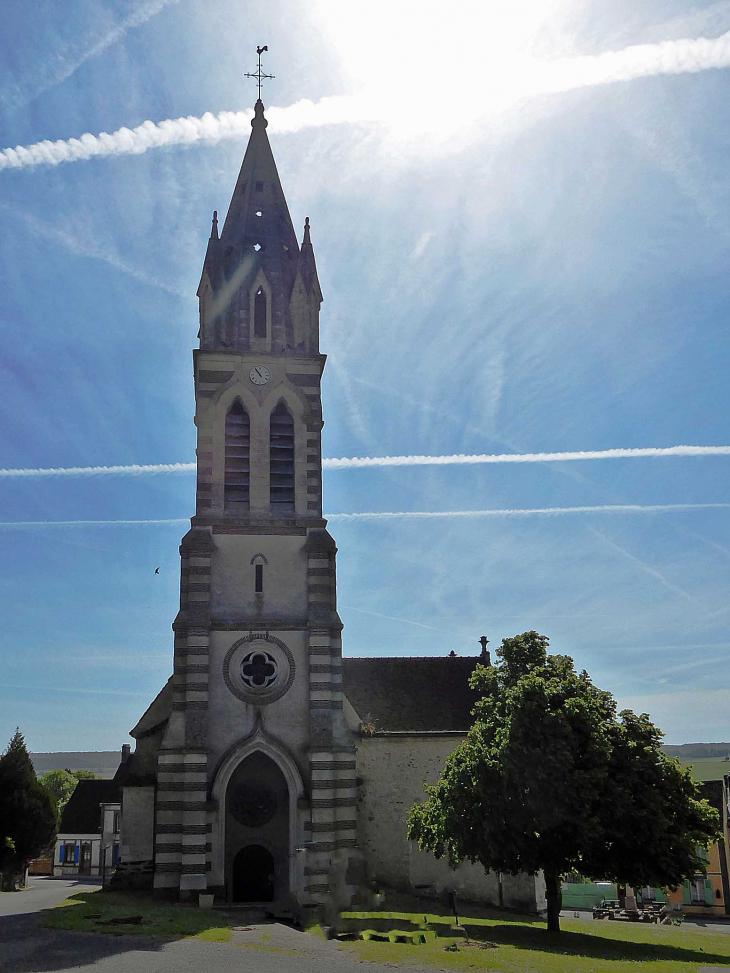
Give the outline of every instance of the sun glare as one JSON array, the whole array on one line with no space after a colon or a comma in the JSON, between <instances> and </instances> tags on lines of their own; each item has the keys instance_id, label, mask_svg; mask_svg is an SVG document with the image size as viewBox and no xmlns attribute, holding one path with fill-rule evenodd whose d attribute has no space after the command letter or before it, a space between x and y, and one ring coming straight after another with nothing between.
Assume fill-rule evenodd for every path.
<instances>
[{"instance_id":1,"label":"sun glare","mask_svg":"<svg viewBox=\"0 0 730 973\"><path fill-rule=\"evenodd\" d=\"M529 89L535 61L554 56L559 33L556 25L572 4L567 0L511 0L510 4L469 0L454 0L447 4L424 0L373 0L358 9L339 0L316 0L317 16L341 58L343 74L350 79L352 95L374 108L372 114L395 127L405 126L404 134L442 131L446 136L461 125L499 111L520 99Z\"/></svg>"}]
</instances>

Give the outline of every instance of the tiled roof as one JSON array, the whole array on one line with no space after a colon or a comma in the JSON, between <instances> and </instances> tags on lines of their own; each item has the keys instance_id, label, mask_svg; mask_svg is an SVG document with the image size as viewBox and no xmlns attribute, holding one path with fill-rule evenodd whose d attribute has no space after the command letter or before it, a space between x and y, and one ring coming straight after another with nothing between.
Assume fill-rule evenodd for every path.
<instances>
[{"instance_id":1,"label":"tiled roof","mask_svg":"<svg viewBox=\"0 0 730 973\"><path fill-rule=\"evenodd\" d=\"M344 693L360 718L372 723L377 731L467 731L472 722L471 710L480 695L469 687L468 680L480 658L476 657L431 657L343 658L343 675Z\"/></svg>"},{"instance_id":2,"label":"tiled roof","mask_svg":"<svg viewBox=\"0 0 730 973\"><path fill-rule=\"evenodd\" d=\"M77 785L71 797L63 810L59 827L59 834L89 834L101 831L101 816L100 803L113 803L121 801L121 792L119 787L114 781L82 779Z\"/></svg>"}]
</instances>

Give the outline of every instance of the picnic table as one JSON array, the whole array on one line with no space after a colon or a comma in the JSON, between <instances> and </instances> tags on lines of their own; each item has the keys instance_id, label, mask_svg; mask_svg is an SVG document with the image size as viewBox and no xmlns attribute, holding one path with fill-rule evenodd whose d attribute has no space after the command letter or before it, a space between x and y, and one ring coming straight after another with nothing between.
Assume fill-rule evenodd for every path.
<instances>
[{"instance_id":1,"label":"picnic table","mask_svg":"<svg viewBox=\"0 0 730 973\"><path fill-rule=\"evenodd\" d=\"M657 923L662 916L663 906L657 907L657 903L651 903L641 908L629 909L622 907L619 900L603 900L601 904L593 907L592 913L594 919L602 920L644 922Z\"/></svg>"}]
</instances>

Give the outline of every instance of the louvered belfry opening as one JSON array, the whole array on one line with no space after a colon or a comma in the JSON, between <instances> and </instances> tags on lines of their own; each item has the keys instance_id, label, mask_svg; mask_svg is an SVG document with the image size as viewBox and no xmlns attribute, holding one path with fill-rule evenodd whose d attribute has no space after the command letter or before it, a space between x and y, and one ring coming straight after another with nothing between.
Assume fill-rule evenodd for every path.
<instances>
[{"instance_id":1,"label":"louvered belfry opening","mask_svg":"<svg viewBox=\"0 0 730 973\"><path fill-rule=\"evenodd\" d=\"M270 419L270 493L271 513L275 516L283 516L294 513L294 428L293 419L284 404L280 403L272 413Z\"/></svg>"},{"instance_id":2,"label":"louvered belfry opening","mask_svg":"<svg viewBox=\"0 0 730 973\"><path fill-rule=\"evenodd\" d=\"M249 513L250 460L250 418L240 402L236 401L227 414L225 426L225 459L224 500L226 512Z\"/></svg>"}]
</instances>

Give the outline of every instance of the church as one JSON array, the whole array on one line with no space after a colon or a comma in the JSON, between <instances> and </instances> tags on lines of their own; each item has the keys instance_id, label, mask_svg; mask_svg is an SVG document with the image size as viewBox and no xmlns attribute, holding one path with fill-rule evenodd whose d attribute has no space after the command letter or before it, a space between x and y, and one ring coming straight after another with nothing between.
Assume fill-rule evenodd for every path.
<instances>
[{"instance_id":1,"label":"church","mask_svg":"<svg viewBox=\"0 0 730 973\"><path fill-rule=\"evenodd\" d=\"M211 892L218 901L302 906L327 901L336 874L350 895L360 888L389 887L441 896L455 889L462 898L536 911L544 907L544 884L540 876L502 876L465 863L455 870L405 840L408 807L424 797L423 783L437 781L448 753L465 737L475 696L467 681L480 657L348 658L342 651L342 623L337 611L336 546L322 513L322 409L320 389L326 359L319 346L320 289L308 218L299 244L271 151L262 101L258 98L246 152L221 231L215 213L198 291L200 314L199 348L193 352L197 441L197 501L190 529L181 541L180 609L174 621L173 675L131 731L136 750L120 769L122 812L119 871L126 883L186 901Z\"/></svg>"}]
</instances>

